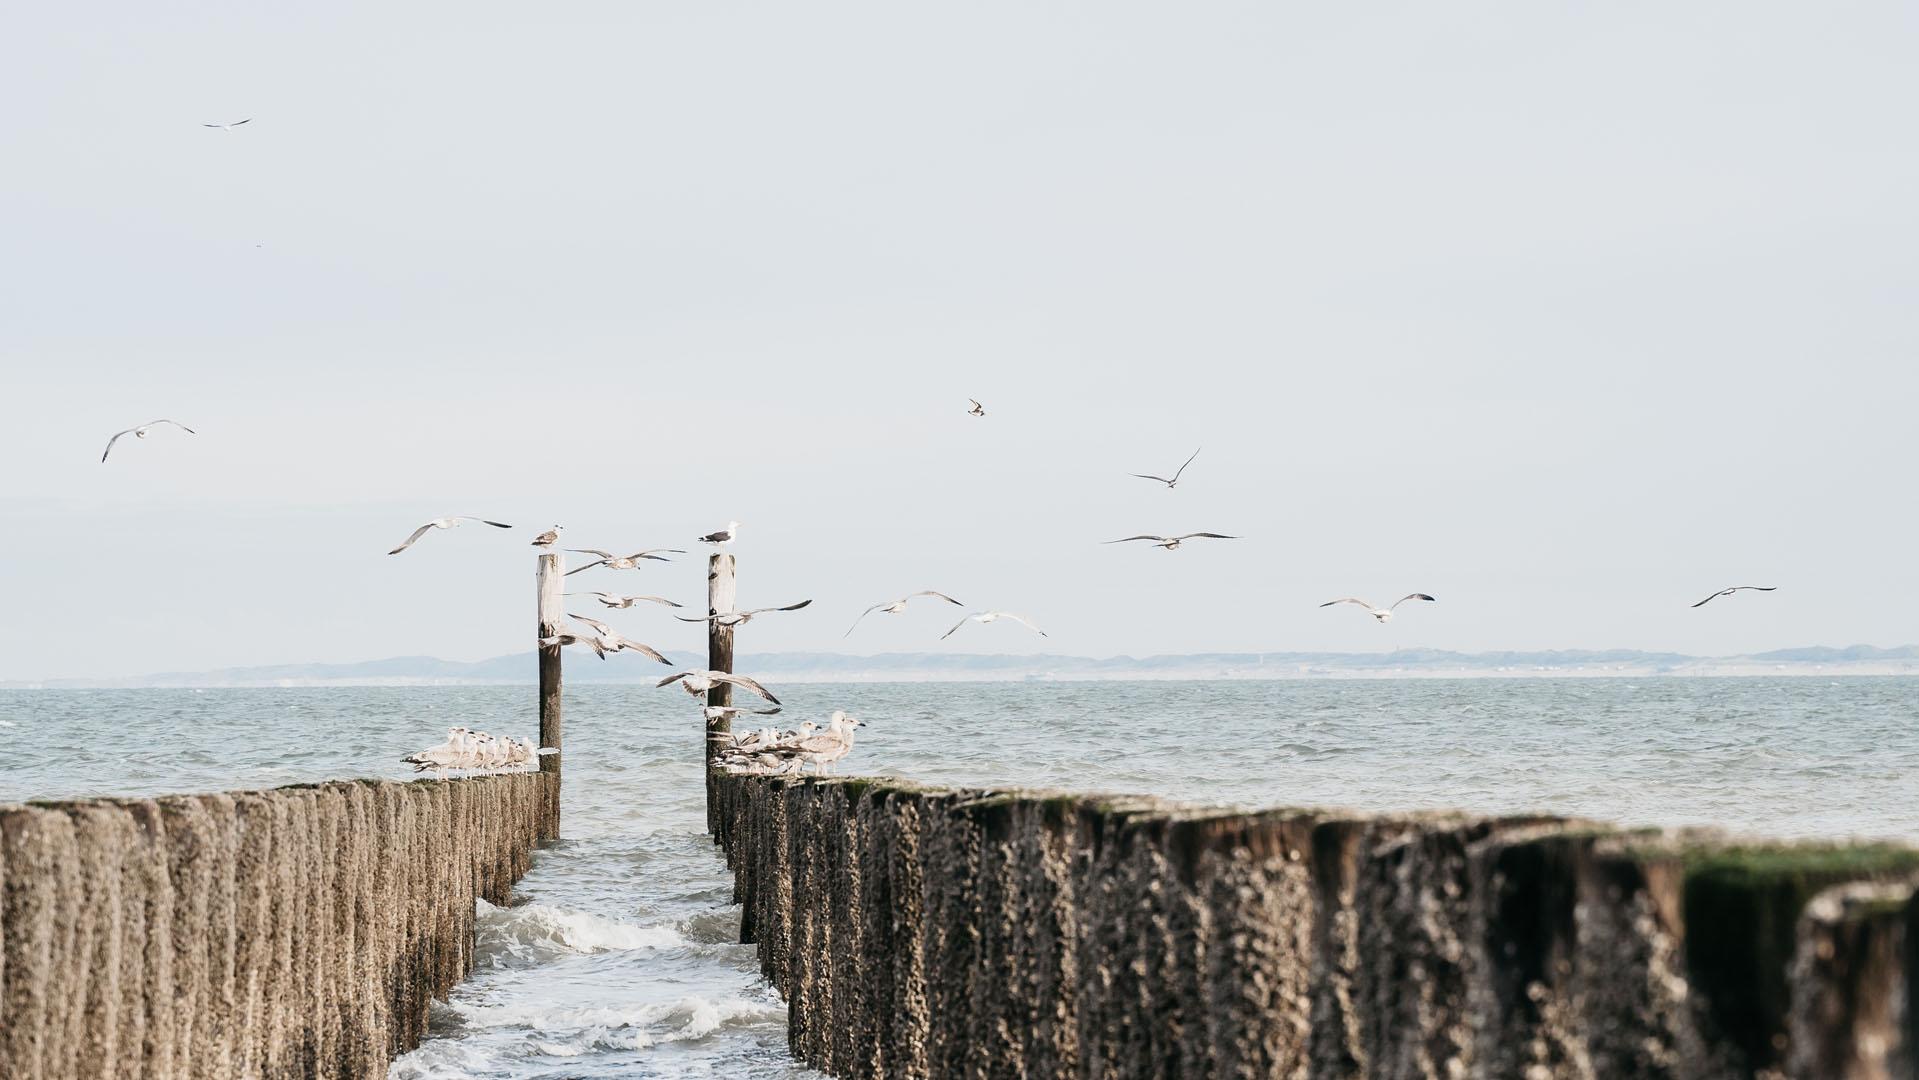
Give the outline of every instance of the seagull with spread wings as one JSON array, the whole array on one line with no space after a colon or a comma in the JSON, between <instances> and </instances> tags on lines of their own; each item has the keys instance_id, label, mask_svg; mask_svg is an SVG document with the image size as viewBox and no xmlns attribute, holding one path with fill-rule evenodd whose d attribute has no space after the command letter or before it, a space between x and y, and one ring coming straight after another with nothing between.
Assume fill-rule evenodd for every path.
<instances>
[{"instance_id":1,"label":"seagull with spread wings","mask_svg":"<svg viewBox=\"0 0 1919 1080\"><path fill-rule=\"evenodd\" d=\"M406 550L428 532L437 529L441 530L454 528L467 521L479 522L496 528L511 529L510 525L470 515L463 515L433 519L414 530L401 545L390 551L388 555L396 555Z\"/></svg>"},{"instance_id":2,"label":"seagull with spread wings","mask_svg":"<svg viewBox=\"0 0 1919 1080\"><path fill-rule=\"evenodd\" d=\"M237 127L249 123L252 118L248 118L228 123L203 123L202 127L230 132Z\"/></svg>"},{"instance_id":3,"label":"seagull with spread wings","mask_svg":"<svg viewBox=\"0 0 1919 1080\"><path fill-rule=\"evenodd\" d=\"M1363 607L1380 623L1386 623L1392 618L1394 609L1408 601L1414 600L1434 602L1435 597L1422 593L1413 593L1401 598L1388 608L1379 608L1364 600L1353 597L1341 598L1321 604L1321 608L1341 604L1351 604Z\"/></svg>"},{"instance_id":4,"label":"seagull with spread wings","mask_svg":"<svg viewBox=\"0 0 1919 1080\"><path fill-rule=\"evenodd\" d=\"M963 606L961 602L943 593L932 590L924 590L893 601L874 605L865 610L855 621L843 637L848 636L866 616L876 612L891 614L899 614L905 611L910 600L920 597L934 597L954 605Z\"/></svg>"},{"instance_id":5,"label":"seagull with spread wings","mask_svg":"<svg viewBox=\"0 0 1919 1080\"><path fill-rule=\"evenodd\" d=\"M146 438L150 430L159 425L170 425L179 428L189 434L198 434L193 429L176 421L168 419L158 419L141 426L121 431L112 436L106 446L101 459L102 464L107 460L115 444L121 438L131 433L137 440Z\"/></svg>"},{"instance_id":6,"label":"seagull with spread wings","mask_svg":"<svg viewBox=\"0 0 1919 1080\"><path fill-rule=\"evenodd\" d=\"M646 560L671 562L664 554L687 553L681 549L649 549L622 556L599 549L565 549L570 552L598 555L597 560L567 572L567 576L600 566L620 570L638 569L640 561Z\"/></svg>"},{"instance_id":7,"label":"seagull with spread wings","mask_svg":"<svg viewBox=\"0 0 1919 1080\"><path fill-rule=\"evenodd\" d=\"M982 404L977 400L969 398L970 408L966 410L968 414L977 417L984 417L986 414Z\"/></svg>"},{"instance_id":8,"label":"seagull with spread wings","mask_svg":"<svg viewBox=\"0 0 1919 1080\"><path fill-rule=\"evenodd\" d=\"M1113 544L1144 540L1153 542L1153 546L1159 547L1169 551L1176 550L1186 541L1196 538L1207 538L1230 539L1239 537L1209 532L1197 532L1171 537L1152 535L1138 535L1104 543Z\"/></svg>"},{"instance_id":9,"label":"seagull with spread wings","mask_svg":"<svg viewBox=\"0 0 1919 1080\"><path fill-rule=\"evenodd\" d=\"M708 622L723 626L735 626L747 624L757 615L778 611L792 611L807 607L813 601L809 599L793 604L784 606L715 613L700 617L674 616L681 621L692 622Z\"/></svg>"},{"instance_id":10,"label":"seagull with spread wings","mask_svg":"<svg viewBox=\"0 0 1919 1080\"><path fill-rule=\"evenodd\" d=\"M1178 469L1171 478L1167 478L1148 474L1130 474L1136 477L1154 480L1164 484L1170 489L1175 489L1185 469L1198 455L1201 449L1197 449Z\"/></svg>"},{"instance_id":11,"label":"seagull with spread wings","mask_svg":"<svg viewBox=\"0 0 1919 1080\"><path fill-rule=\"evenodd\" d=\"M603 660L606 653L627 650L636 651L664 665L671 666L671 662L660 653L649 646L624 637L617 630L602 622L568 612L569 617L591 628L596 633L595 648Z\"/></svg>"},{"instance_id":12,"label":"seagull with spread wings","mask_svg":"<svg viewBox=\"0 0 1919 1080\"><path fill-rule=\"evenodd\" d=\"M775 705L781 705L780 700L754 679L725 672L708 670L704 671L684 671L660 680L655 686L662 687L678 682L692 697L702 697L716 685L725 684L739 687L757 695Z\"/></svg>"},{"instance_id":13,"label":"seagull with spread wings","mask_svg":"<svg viewBox=\"0 0 1919 1080\"><path fill-rule=\"evenodd\" d=\"M1693 608L1701 607L1713 600L1718 598L1732 595L1739 591L1775 591L1777 587L1747 586L1737 586L1721 590L1692 605Z\"/></svg>"},{"instance_id":14,"label":"seagull with spread wings","mask_svg":"<svg viewBox=\"0 0 1919 1080\"><path fill-rule=\"evenodd\" d=\"M649 595L623 595L604 592L587 592L583 593L567 592L562 595L571 596L585 595L594 597L606 607L612 609L627 609L633 607L636 602L647 601L675 608L683 607L684 605L659 596Z\"/></svg>"},{"instance_id":15,"label":"seagull with spread wings","mask_svg":"<svg viewBox=\"0 0 1919 1080\"><path fill-rule=\"evenodd\" d=\"M985 611L968 615L941 636L941 640L949 637L959 629L969 623L975 622L984 624L1003 619L1009 619L1019 623L1043 637L1048 636L1045 632L1023 617L1009 612Z\"/></svg>"}]
</instances>

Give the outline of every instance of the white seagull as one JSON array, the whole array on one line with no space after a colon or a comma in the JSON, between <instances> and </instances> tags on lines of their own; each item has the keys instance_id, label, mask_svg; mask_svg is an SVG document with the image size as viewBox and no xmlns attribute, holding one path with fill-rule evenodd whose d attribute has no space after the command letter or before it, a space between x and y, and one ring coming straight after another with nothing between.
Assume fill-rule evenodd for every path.
<instances>
[{"instance_id":1,"label":"white seagull","mask_svg":"<svg viewBox=\"0 0 1919 1080\"><path fill-rule=\"evenodd\" d=\"M990 623L1003 618L1015 621L1044 637L1049 635L1023 617L1009 612L987 611L969 614L940 637L943 641L969 622Z\"/></svg>"},{"instance_id":2,"label":"white seagull","mask_svg":"<svg viewBox=\"0 0 1919 1080\"><path fill-rule=\"evenodd\" d=\"M878 611L890 614L898 614L906 611L909 600L920 597L934 597L955 605L962 606L961 602L943 593L932 590L924 590L893 601L874 605L865 610L855 621L843 637L848 636L866 616Z\"/></svg>"},{"instance_id":3,"label":"white seagull","mask_svg":"<svg viewBox=\"0 0 1919 1080\"><path fill-rule=\"evenodd\" d=\"M968 398L971 407L967 410L967 414L983 418L986 414L982 405L978 400Z\"/></svg>"},{"instance_id":4,"label":"white seagull","mask_svg":"<svg viewBox=\"0 0 1919 1080\"><path fill-rule=\"evenodd\" d=\"M1108 545L1143 540L1152 541L1154 546L1170 551L1178 549L1185 541L1196 538L1210 538L1231 539L1240 537L1208 532L1196 532L1173 537L1150 535L1139 535L1106 542Z\"/></svg>"},{"instance_id":5,"label":"white seagull","mask_svg":"<svg viewBox=\"0 0 1919 1080\"><path fill-rule=\"evenodd\" d=\"M1412 593L1396 601L1390 608L1378 608L1364 600L1352 597L1341 598L1321 604L1321 608L1341 604L1354 604L1364 608L1380 623L1388 622L1393 616L1393 612L1399 605L1411 600L1432 602L1436 600L1433 596L1422 593Z\"/></svg>"},{"instance_id":6,"label":"white seagull","mask_svg":"<svg viewBox=\"0 0 1919 1080\"><path fill-rule=\"evenodd\" d=\"M531 546L542 547L551 547L557 543L560 535L564 530L563 526L557 525L547 531L540 534L531 541Z\"/></svg>"},{"instance_id":7,"label":"white seagull","mask_svg":"<svg viewBox=\"0 0 1919 1080\"><path fill-rule=\"evenodd\" d=\"M809 599L791 605L715 613L700 617L675 616L679 621L696 622L709 622L724 626L733 626L744 625L757 615L777 611L792 611L807 607L813 601Z\"/></svg>"},{"instance_id":8,"label":"white seagull","mask_svg":"<svg viewBox=\"0 0 1919 1080\"><path fill-rule=\"evenodd\" d=\"M663 561L670 562L662 553L687 553L680 549L648 549L619 557L610 552L599 549L565 549L570 552L599 555L597 560L567 572L568 576L602 565L612 569L637 569L641 560Z\"/></svg>"},{"instance_id":9,"label":"white seagull","mask_svg":"<svg viewBox=\"0 0 1919 1080\"><path fill-rule=\"evenodd\" d=\"M1745 586L1737 586L1718 591L1690 606L1697 608L1702 606L1717 598L1731 595L1739 591L1747 590L1756 591L1775 591L1777 587Z\"/></svg>"},{"instance_id":10,"label":"white seagull","mask_svg":"<svg viewBox=\"0 0 1919 1080\"><path fill-rule=\"evenodd\" d=\"M583 593L567 592L562 595L571 596L585 595L594 597L606 607L612 609L627 609L641 601L648 601L676 608L685 606L662 597L650 595L622 595L604 592L587 592Z\"/></svg>"},{"instance_id":11,"label":"white seagull","mask_svg":"<svg viewBox=\"0 0 1919 1080\"><path fill-rule=\"evenodd\" d=\"M741 522L731 520L726 527L698 538L699 542L718 547L727 545L736 539Z\"/></svg>"},{"instance_id":12,"label":"white seagull","mask_svg":"<svg viewBox=\"0 0 1919 1080\"><path fill-rule=\"evenodd\" d=\"M468 520L507 530L513 526L498 522L473 516L462 515L434 519L417 528L403 543L387 554L396 555L406 550L428 532L437 529L451 529Z\"/></svg>"},{"instance_id":13,"label":"white seagull","mask_svg":"<svg viewBox=\"0 0 1919 1080\"><path fill-rule=\"evenodd\" d=\"M216 129L230 132L235 128L250 122L252 118L248 118L228 123L203 123L203 127L212 129Z\"/></svg>"},{"instance_id":14,"label":"white seagull","mask_svg":"<svg viewBox=\"0 0 1919 1080\"><path fill-rule=\"evenodd\" d=\"M1181 465L1172 478L1168 478L1147 474L1130 474L1136 477L1154 480L1164 484L1170 489L1175 489L1185 468L1196 458L1200 450L1196 449L1194 453Z\"/></svg>"},{"instance_id":15,"label":"white seagull","mask_svg":"<svg viewBox=\"0 0 1919 1080\"><path fill-rule=\"evenodd\" d=\"M782 708L778 706L767 709L754 709L738 706L705 706L704 711L704 717L709 720L727 719L739 715L746 714L768 716L782 713Z\"/></svg>"},{"instance_id":16,"label":"white seagull","mask_svg":"<svg viewBox=\"0 0 1919 1080\"><path fill-rule=\"evenodd\" d=\"M598 635L597 648L603 651L600 658L604 659L604 652L616 652L626 650L636 651L664 665L671 666L671 662L660 653L649 646L624 637L616 630L603 622L574 614L568 613L569 617L591 628Z\"/></svg>"},{"instance_id":17,"label":"white seagull","mask_svg":"<svg viewBox=\"0 0 1919 1080\"><path fill-rule=\"evenodd\" d=\"M108 442L100 462L105 462L118 439L131 433L136 439L144 439L152 428L164 424L175 426L190 434L197 434L193 429L176 421L168 419L158 419L137 427L124 430L113 435Z\"/></svg>"},{"instance_id":18,"label":"white seagull","mask_svg":"<svg viewBox=\"0 0 1919 1080\"><path fill-rule=\"evenodd\" d=\"M758 682L748 677L717 671L684 671L660 680L655 686L664 687L679 681L691 696L698 697L706 693L716 685L723 683L743 688L776 705L783 703Z\"/></svg>"}]
</instances>

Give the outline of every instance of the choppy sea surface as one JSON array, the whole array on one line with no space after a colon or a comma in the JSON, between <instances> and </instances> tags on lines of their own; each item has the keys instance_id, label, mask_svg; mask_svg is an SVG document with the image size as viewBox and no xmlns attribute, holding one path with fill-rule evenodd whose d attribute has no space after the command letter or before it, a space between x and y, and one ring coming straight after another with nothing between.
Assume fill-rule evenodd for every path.
<instances>
[{"instance_id":1,"label":"choppy sea surface","mask_svg":"<svg viewBox=\"0 0 1919 1080\"><path fill-rule=\"evenodd\" d=\"M1031 785L1159 794L1205 802L1388 810L1449 807L1480 811L1559 811L1633 824L1715 824L1769 836L1863 836L1919 841L1919 678L1732 678L1089 683L820 684L779 687L791 723L843 707L870 721L842 772L882 772L962 785ZM429 1041L391 1066L391 1078L814 1077L785 1053L784 1006L759 977L751 947L739 946L730 880L704 832L700 713L678 689L597 685L567 692L563 841L539 854L510 908L482 910L477 972L434 1014ZM0 691L0 800L235 789L350 776L407 776L401 755L438 741L453 723L522 737L536 734L531 687Z\"/></svg>"}]
</instances>

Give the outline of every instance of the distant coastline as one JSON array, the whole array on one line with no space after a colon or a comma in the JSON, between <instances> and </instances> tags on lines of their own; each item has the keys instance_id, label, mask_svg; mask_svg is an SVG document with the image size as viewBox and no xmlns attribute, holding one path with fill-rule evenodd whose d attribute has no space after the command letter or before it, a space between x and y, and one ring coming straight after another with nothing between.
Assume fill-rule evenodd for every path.
<instances>
[{"instance_id":1,"label":"distant coastline","mask_svg":"<svg viewBox=\"0 0 1919 1080\"><path fill-rule=\"evenodd\" d=\"M1841 648L1814 646L1719 658L1625 650L1460 653L1416 648L1385 653L1217 653L1097 658L1056 655L986 655L919 653L860 655L797 652L755 654L749 666L750 673L787 682L1087 681L1471 678L1579 678L1795 676L1919 676L1919 645L1885 648L1859 645ZM0 689L57 689L521 685L535 682L534 656L526 652L467 663L427 657L402 657L343 664L290 664L109 678L0 681ZM644 684L664 669L618 657L608 662L568 664L568 681L589 684ZM699 657L670 656L676 663L695 664Z\"/></svg>"}]
</instances>

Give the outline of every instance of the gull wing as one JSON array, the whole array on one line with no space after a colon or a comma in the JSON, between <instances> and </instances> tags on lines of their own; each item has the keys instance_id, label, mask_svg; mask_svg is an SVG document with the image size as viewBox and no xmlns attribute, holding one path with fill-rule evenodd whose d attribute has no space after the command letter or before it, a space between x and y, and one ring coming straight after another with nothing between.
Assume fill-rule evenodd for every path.
<instances>
[{"instance_id":1,"label":"gull wing","mask_svg":"<svg viewBox=\"0 0 1919 1080\"><path fill-rule=\"evenodd\" d=\"M577 553L592 554L598 556L602 561L616 557L610 552L598 549L563 549L571 553Z\"/></svg>"},{"instance_id":2,"label":"gull wing","mask_svg":"<svg viewBox=\"0 0 1919 1080\"><path fill-rule=\"evenodd\" d=\"M1139 540L1148 540L1158 542L1167 542L1172 538L1152 535L1139 535L1106 542L1105 543L1111 544L1121 543Z\"/></svg>"},{"instance_id":3,"label":"gull wing","mask_svg":"<svg viewBox=\"0 0 1919 1080\"><path fill-rule=\"evenodd\" d=\"M775 705L783 703L762 685L750 677L720 673L713 673L714 681L726 683L740 687L761 697Z\"/></svg>"},{"instance_id":4,"label":"gull wing","mask_svg":"<svg viewBox=\"0 0 1919 1080\"><path fill-rule=\"evenodd\" d=\"M968 615L957 623L950 629L945 634L941 635L940 640L944 640L949 637L959 629L969 622L977 621L977 615Z\"/></svg>"},{"instance_id":5,"label":"gull wing","mask_svg":"<svg viewBox=\"0 0 1919 1080\"><path fill-rule=\"evenodd\" d=\"M192 429L177 421L162 418L151 421L145 426L150 427L156 426L160 424L168 424L177 427L190 434L198 434Z\"/></svg>"},{"instance_id":6,"label":"gull wing","mask_svg":"<svg viewBox=\"0 0 1919 1080\"><path fill-rule=\"evenodd\" d=\"M1041 636L1049 636L1042 630L1025 618L1019 615L1011 613L1000 613L1001 617L1008 618L1023 625L1037 633Z\"/></svg>"},{"instance_id":7,"label":"gull wing","mask_svg":"<svg viewBox=\"0 0 1919 1080\"><path fill-rule=\"evenodd\" d=\"M1361 606L1369 611L1374 610L1373 606L1368 602L1356 597L1345 597L1321 604L1320 607L1325 607L1343 603Z\"/></svg>"},{"instance_id":8,"label":"gull wing","mask_svg":"<svg viewBox=\"0 0 1919 1080\"><path fill-rule=\"evenodd\" d=\"M1431 602L1436 601L1434 597L1428 594L1420 593L1413 593L1406 596L1395 602L1390 610L1396 609L1399 605L1411 600L1418 600Z\"/></svg>"},{"instance_id":9,"label":"gull wing","mask_svg":"<svg viewBox=\"0 0 1919 1080\"><path fill-rule=\"evenodd\" d=\"M1161 483L1169 484L1173 482L1166 478L1148 474L1130 474L1130 475L1141 478L1151 479Z\"/></svg>"},{"instance_id":10,"label":"gull wing","mask_svg":"<svg viewBox=\"0 0 1919 1080\"><path fill-rule=\"evenodd\" d=\"M865 617L873 612L889 605L885 603L876 604L866 609L861 614L849 628L843 637L849 636L853 629L855 629Z\"/></svg>"},{"instance_id":11,"label":"gull wing","mask_svg":"<svg viewBox=\"0 0 1919 1080\"><path fill-rule=\"evenodd\" d=\"M397 555L411 546L426 533L434 527L431 522L419 527L409 535L403 543L388 553L390 555Z\"/></svg>"},{"instance_id":12,"label":"gull wing","mask_svg":"<svg viewBox=\"0 0 1919 1080\"><path fill-rule=\"evenodd\" d=\"M106 446L101 459L102 464L106 461L113 447L118 439L130 433L136 429L127 429L112 436Z\"/></svg>"},{"instance_id":13,"label":"gull wing","mask_svg":"<svg viewBox=\"0 0 1919 1080\"><path fill-rule=\"evenodd\" d=\"M943 593L933 590L924 590L909 595L906 599L910 599L923 596L935 597L946 601L957 606L963 606L961 602Z\"/></svg>"},{"instance_id":14,"label":"gull wing","mask_svg":"<svg viewBox=\"0 0 1919 1080\"><path fill-rule=\"evenodd\" d=\"M623 640L624 648L638 652L664 665L671 666L671 662L656 650L647 645L629 640Z\"/></svg>"},{"instance_id":15,"label":"gull wing","mask_svg":"<svg viewBox=\"0 0 1919 1080\"><path fill-rule=\"evenodd\" d=\"M1173 480L1175 483L1180 477L1184 471L1198 455L1198 454L1203 447L1194 452L1180 467L1175 473Z\"/></svg>"},{"instance_id":16,"label":"gull wing","mask_svg":"<svg viewBox=\"0 0 1919 1080\"><path fill-rule=\"evenodd\" d=\"M686 678L695 673L683 671L664 678L656 683L656 688L662 688L675 683Z\"/></svg>"},{"instance_id":17,"label":"gull wing","mask_svg":"<svg viewBox=\"0 0 1919 1080\"><path fill-rule=\"evenodd\" d=\"M568 617L581 622L591 627L602 636L608 636L614 633L611 627L600 621L570 613L568 613Z\"/></svg>"},{"instance_id":18,"label":"gull wing","mask_svg":"<svg viewBox=\"0 0 1919 1080\"><path fill-rule=\"evenodd\" d=\"M1240 537L1224 534L1220 534L1209 532L1196 532L1183 535L1174 539L1183 541L1184 540L1195 538L1216 538L1227 539Z\"/></svg>"}]
</instances>

